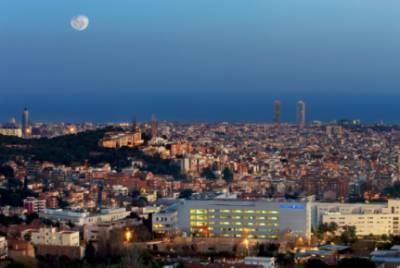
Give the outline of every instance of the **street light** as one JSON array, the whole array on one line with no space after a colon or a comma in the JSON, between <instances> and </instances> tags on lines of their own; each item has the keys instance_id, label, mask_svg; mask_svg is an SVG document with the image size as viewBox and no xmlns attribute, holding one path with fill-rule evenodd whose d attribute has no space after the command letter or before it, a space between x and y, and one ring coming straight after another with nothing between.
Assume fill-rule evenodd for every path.
<instances>
[{"instance_id":1,"label":"street light","mask_svg":"<svg viewBox=\"0 0 400 268\"><path fill-rule=\"evenodd\" d=\"M132 234L131 230L127 229L124 234L125 238L126 243L127 242L131 242L130 241L132 237Z\"/></svg>"},{"instance_id":2,"label":"street light","mask_svg":"<svg viewBox=\"0 0 400 268\"><path fill-rule=\"evenodd\" d=\"M243 240L243 243L245 246L247 250L249 245L249 241L247 238Z\"/></svg>"},{"instance_id":3,"label":"street light","mask_svg":"<svg viewBox=\"0 0 400 268\"><path fill-rule=\"evenodd\" d=\"M244 242L242 242L246 249L246 257L249 253L249 241L246 237L243 241Z\"/></svg>"}]
</instances>

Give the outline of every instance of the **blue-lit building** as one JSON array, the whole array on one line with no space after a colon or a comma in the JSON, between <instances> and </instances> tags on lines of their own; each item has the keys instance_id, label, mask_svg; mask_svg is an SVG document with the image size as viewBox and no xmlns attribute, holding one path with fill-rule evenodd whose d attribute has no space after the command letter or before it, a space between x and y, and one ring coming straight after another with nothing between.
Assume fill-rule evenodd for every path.
<instances>
[{"instance_id":1,"label":"blue-lit building","mask_svg":"<svg viewBox=\"0 0 400 268\"><path fill-rule=\"evenodd\" d=\"M311 208L310 203L304 202L283 202L268 200L251 200L229 199L212 199L210 200L181 200L174 211L169 211L174 214L176 222L172 222L165 211L153 216L153 225L155 231L160 231L165 229L163 225L168 224L169 230L173 226L181 231L186 233L191 236L200 237L225 237L238 238L261 239L273 239L277 238L282 234L289 231L294 235L300 236L309 239L311 235Z\"/></svg>"}]
</instances>

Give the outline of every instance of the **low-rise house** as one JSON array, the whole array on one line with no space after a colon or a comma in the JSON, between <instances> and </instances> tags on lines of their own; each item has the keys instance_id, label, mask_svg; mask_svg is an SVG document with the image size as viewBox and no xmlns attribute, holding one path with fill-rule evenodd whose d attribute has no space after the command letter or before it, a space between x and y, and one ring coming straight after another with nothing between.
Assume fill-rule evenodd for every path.
<instances>
[{"instance_id":1,"label":"low-rise house","mask_svg":"<svg viewBox=\"0 0 400 268\"><path fill-rule=\"evenodd\" d=\"M0 238L0 259L5 259L8 255L8 243L6 237L2 236Z\"/></svg>"},{"instance_id":2,"label":"low-rise house","mask_svg":"<svg viewBox=\"0 0 400 268\"><path fill-rule=\"evenodd\" d=\"M35 256L35 251L34 247L30 241L26 241L21 239L8 239L8 251L9 257L13 258L24 257L30 257L34 258Z\"/></svg>"}]
</instances>

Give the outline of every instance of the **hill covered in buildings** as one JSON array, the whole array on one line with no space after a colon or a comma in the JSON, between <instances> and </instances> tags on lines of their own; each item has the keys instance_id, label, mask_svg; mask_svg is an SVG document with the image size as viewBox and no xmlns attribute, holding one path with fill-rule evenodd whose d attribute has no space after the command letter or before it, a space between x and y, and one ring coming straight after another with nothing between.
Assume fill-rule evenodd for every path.
<instances>
[{"instance_id":1,"label":"hill covered in buildings","mask_svg":"<svg viewBox=\"0 0 400 268\"><path fill-rule=\"evenodd\" d=\"M62 136L51 138L27 139L0 135L0 165L10 160L18 161L21 160L29 160L46 161L58 164L63 164L69 166L75 166L84 164L95 165L102 163L108 163L114 168L119 169L130 166L132 160L141 160L144 164L144 169L157 174L161 174L178 175L178 169L171 161L162 159L156 156L147 156L138 148L131 148L123 147L115 149L105 148L99 146L99 141L104 137L107 132L114 131L121 131L123 130L110 127L88 131L75 134Z\"/></svg>"}]
</instances>

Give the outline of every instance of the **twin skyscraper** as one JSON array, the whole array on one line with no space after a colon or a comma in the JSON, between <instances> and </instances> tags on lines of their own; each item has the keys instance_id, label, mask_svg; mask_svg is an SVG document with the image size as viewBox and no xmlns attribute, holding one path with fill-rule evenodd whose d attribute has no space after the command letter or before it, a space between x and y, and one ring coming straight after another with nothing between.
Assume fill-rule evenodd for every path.
<instances>
[{"instance_id":1,"label":"twin skyscraper","mask_svg":"<svg viewBox=\"0 0 400 268\"><path fill-rule=\"evenodd\" d=\"M297 124L301 127L304 127L306 122L305 119L305 105L304 101L301 100L297 102L296 107L296 120ZM281 122L281 101L279 100L275 100L273 103L273 122L276 124L280 124Z\"/></svg>"}]
</instances>

